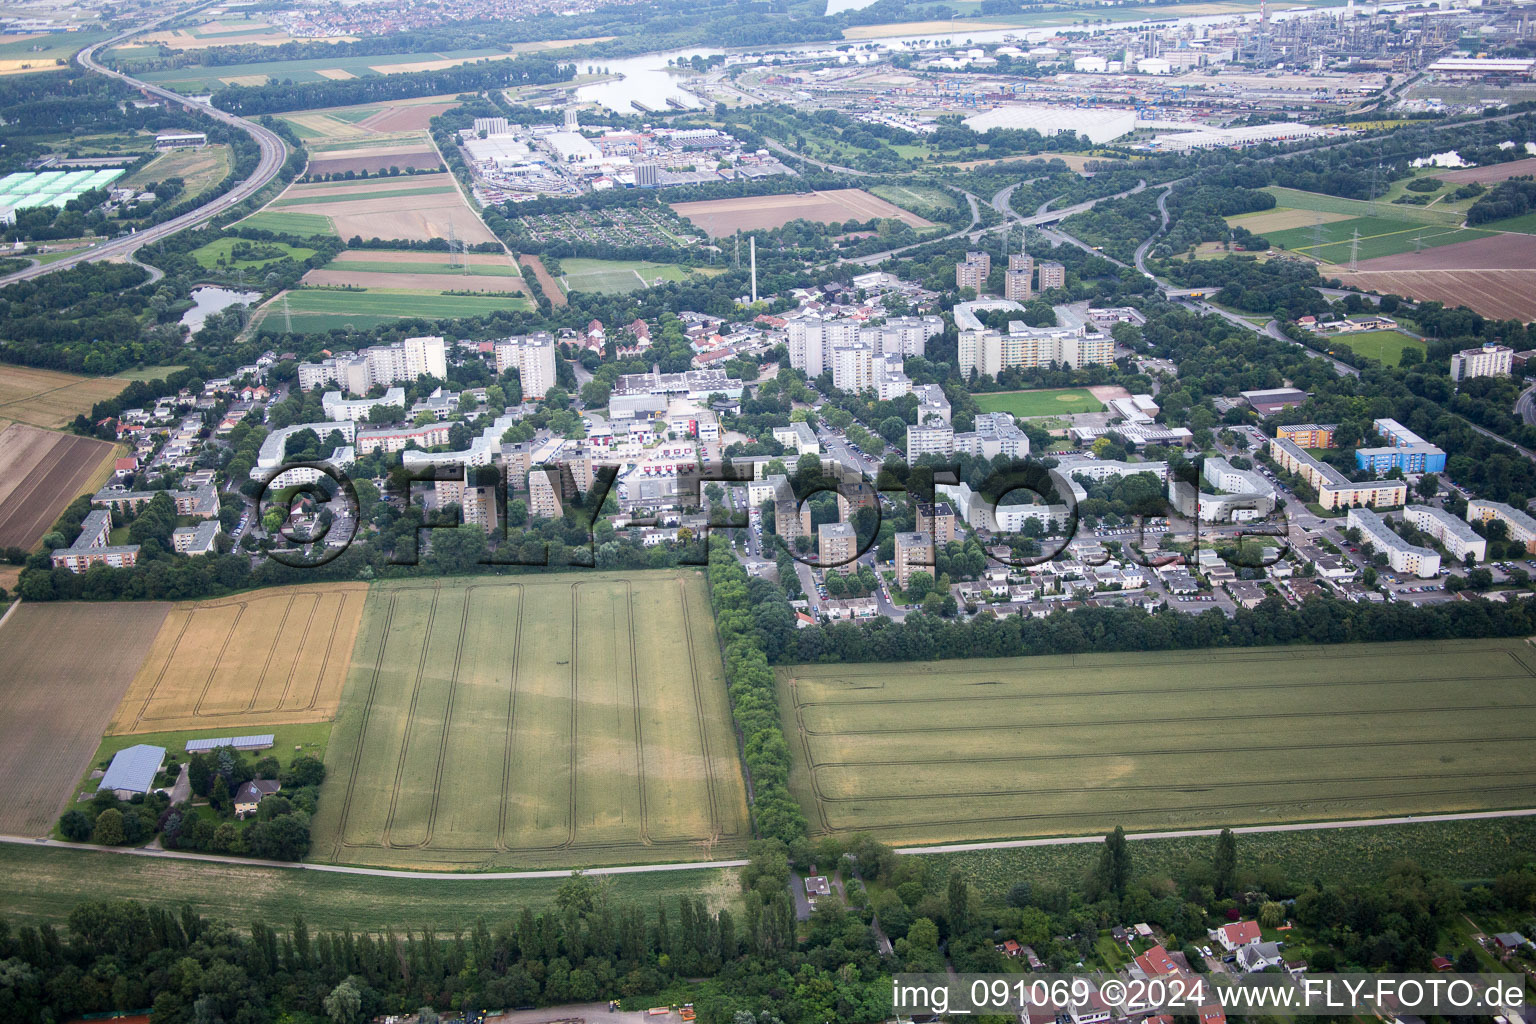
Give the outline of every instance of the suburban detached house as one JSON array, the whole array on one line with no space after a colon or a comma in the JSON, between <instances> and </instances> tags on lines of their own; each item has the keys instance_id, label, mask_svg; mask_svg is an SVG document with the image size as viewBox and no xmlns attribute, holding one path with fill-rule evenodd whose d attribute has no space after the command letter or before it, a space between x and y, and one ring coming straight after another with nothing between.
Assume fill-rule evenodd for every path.
<instances>
[{"instance_id":1,"label":"suburban detached house","mask_svg":"<svg viewBox=\"0 0 1536 1024\"><path fill-rule=\"evenodd\" d=\"M1260 928L1256 921L1239 921L1227 924L1208 933L1211 938L1222 946L1227 952L1233 952L1245 946L1260 942L1261 938Z\"/></svg>"},{"instance_id":2,"label":"suburban detached house","mask_svg":"<svg viewBox=\"0 0 1536 1024\"><path fill-rule=\"evenodd\" d=\"M1275 942L1255 942L1241 948L1237 954L1237 964L1250 974L1283 964L1283 957L1280 951L1280 944Z\"/></svg>"},{"instance_id":3,"label":"suburban detached house","mask_svg":"<svg viewBox=\"0 0 1536 1024\"><path fill-rule=\"evenodd\" d=\"M1148 979L1177 973L1178 969L1166 950L1162 945L1156 945L1134 959L1134 963Z\"/></svg>"},{"instance_id":4,"label":"suburban detached house","mask_svg":"<svg viewBox=\"0 0 1536 1024\"><path fill-rule=\"evenodd\" d=\"M233 799L235 815L240 819L256 812L260 801L267 796L273 795L281 789L280 783L275 780L266 780L259 779L246 781L237 789Z\"/></svg>"}]
</instances>

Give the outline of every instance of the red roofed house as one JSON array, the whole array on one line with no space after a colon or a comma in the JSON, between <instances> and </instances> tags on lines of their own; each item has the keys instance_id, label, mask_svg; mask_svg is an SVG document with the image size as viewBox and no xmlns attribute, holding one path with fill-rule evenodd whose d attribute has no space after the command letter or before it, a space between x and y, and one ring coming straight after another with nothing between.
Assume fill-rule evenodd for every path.
<instances>
[{"instance_id":1,"label":"red roofed house","mask_svg":"<svg viewBox=\"0 0 1536 1024\"><path fill-rule=\"evenodd\" d=\"M1022 954L1022 946L1016 941L1012 939L1008 939L996 946L994 950L1010 957L1016 957Z\"/></svg>"},{"instance_id":2,"label":"red roofed house","mask_svg":"<svg viewBox=\"0 0 1536 1024\"><path fill-rule=\"evenodd\" d=\"M1258 923L1254 921L1240 921L1227 924L1209 933L1212 938L1221 944L1225 950L1231 952L1260 941L1261 935Z\"/></svg>"},{"instance_id":3,"label":"red roofed house","mask_svg":"<svg viewBox=\"0 0 1536 1024\"><path fill-rule=\"evenodd\" d=\"M1431 961L1433 969L1438 972L1451 971L1454 965L1450 959L1443 956L1436 956Z\"/></svg>"},{"instance_id":4,"label":"red roofed house","mask_svg":"<svg viewBox=\"0 0 1536 1024\"><path fill-rule=\"evenodd\" d=\"M1148 978L1153 978L1176 973L1178 968L1163 946L1157 945L1148 950L1144 953L1134 958L1134 962Z\"/></svg>"},{"instance_id":5,"label":"red roofed house","mask_svg":"<svg viewBox=\"0 0 1536 1024\"><path fill-rule=\"evenodd\" d=\"M1219 1005L1214 1004L1201 1007L1198 1014L1200 1024L1226 1024L1226 1018L1223 1008Z\"/></svg>"},{"instance_id":6,"label":"red roofed house","mask_svg":"<svg viewBox=\"0 0 1536 1024\"><path fill-rule=\"evenodd\" d=\"M114 474L117 478L121 479L132 475L138 469L138 459L132 456L115 459L114 470Z\"/></svg>"}]
</instances>

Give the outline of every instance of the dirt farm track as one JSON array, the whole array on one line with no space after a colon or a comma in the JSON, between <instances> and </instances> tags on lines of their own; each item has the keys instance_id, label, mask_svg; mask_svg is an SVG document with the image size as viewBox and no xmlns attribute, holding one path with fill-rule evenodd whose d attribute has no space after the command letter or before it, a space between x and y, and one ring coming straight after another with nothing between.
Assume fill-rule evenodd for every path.
<instances>
[{"instance_id":1,"label":"dirt farm track","mask_svg":"<svg viewBox=\"0 0 1536 1024\"><path fill-rule=\"evenodd\" d=\"M25 835L46 834L89 765L113 709L122 696L171 606L163 602L22 604L0 628L0 752L0 779L5 779L5 798L0 803L0 832Z\"/></svg>"}]
</instances>

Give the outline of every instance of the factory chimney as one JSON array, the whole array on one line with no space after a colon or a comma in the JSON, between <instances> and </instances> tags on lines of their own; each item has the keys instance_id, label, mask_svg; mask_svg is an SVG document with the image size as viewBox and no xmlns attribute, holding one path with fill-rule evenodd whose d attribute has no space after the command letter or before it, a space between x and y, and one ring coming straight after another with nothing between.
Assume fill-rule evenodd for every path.
<instances>
[{"instance_id":1,"label":"factory chimney","mask_svg":"<svg viewBox=\"0 0 1536 1024\"><path fill-rule=\"evenodd\" d=\"M751 284L751 296L752 304L756 304L758 300L758 294L756 274L755 249L755 235L749 237L749 253Z\"/></svg>"}]
</instances>

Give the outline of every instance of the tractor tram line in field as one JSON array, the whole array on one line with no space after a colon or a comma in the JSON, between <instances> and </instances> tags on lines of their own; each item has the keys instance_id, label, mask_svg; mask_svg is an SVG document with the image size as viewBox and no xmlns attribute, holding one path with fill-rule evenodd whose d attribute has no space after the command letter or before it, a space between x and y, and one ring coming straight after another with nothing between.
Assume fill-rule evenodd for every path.
<instances>
[{"instance_id":1,"label":"tractor tram line in field","mask_svg":"<svg viewBox=\"0 0 1536 1024\"><path fill-rule=\"evenodd\" d=\"M740 768L716 763L719 743L710 728L728 729L728 707L708 695L696 637L656 628L650 619L673 606L672 586L683 600L682 632L704 627L689 608L689 580L645 581L611 578L573 582L442 584L375 588L353 666L354 697L346 703L327 757L335 800L322 799L316 848L336 862L477 870L531 860L563 863L577 854L597 862L682 856L687 849L745 840L745 788L731 824L722 805L721 772ZM368 791L365 776L380 776L388 793ZM485 796L501 784L493 818ZM476 748L495 749L495 758L478 758Z\"/></svg>"},{"instance_id":2,"label":"tractor tram line in field","mask_svg":"<svg viewBox=\"0 0 1536 1024\"><path fill-rule=\"evenodd\" d=\"M794 729L792 785L818 832L835 835L866 831L921 843L1090 831L1122 821L1140 830L1241 820L1253 822L1335 819L1362 805L1407 813L1503 808L1525 803L1536 784L1536 761L1517 758L1494 773L1482 764L1495 749L1525 749L1536 736L1530 650L1510 640L1280 648L1214 654L1078 655L900 666L797 666L779 670L781 708ZM1061 686L1077 678L1091 685L1084 690Z\"/></svg>"}]
</instances>

